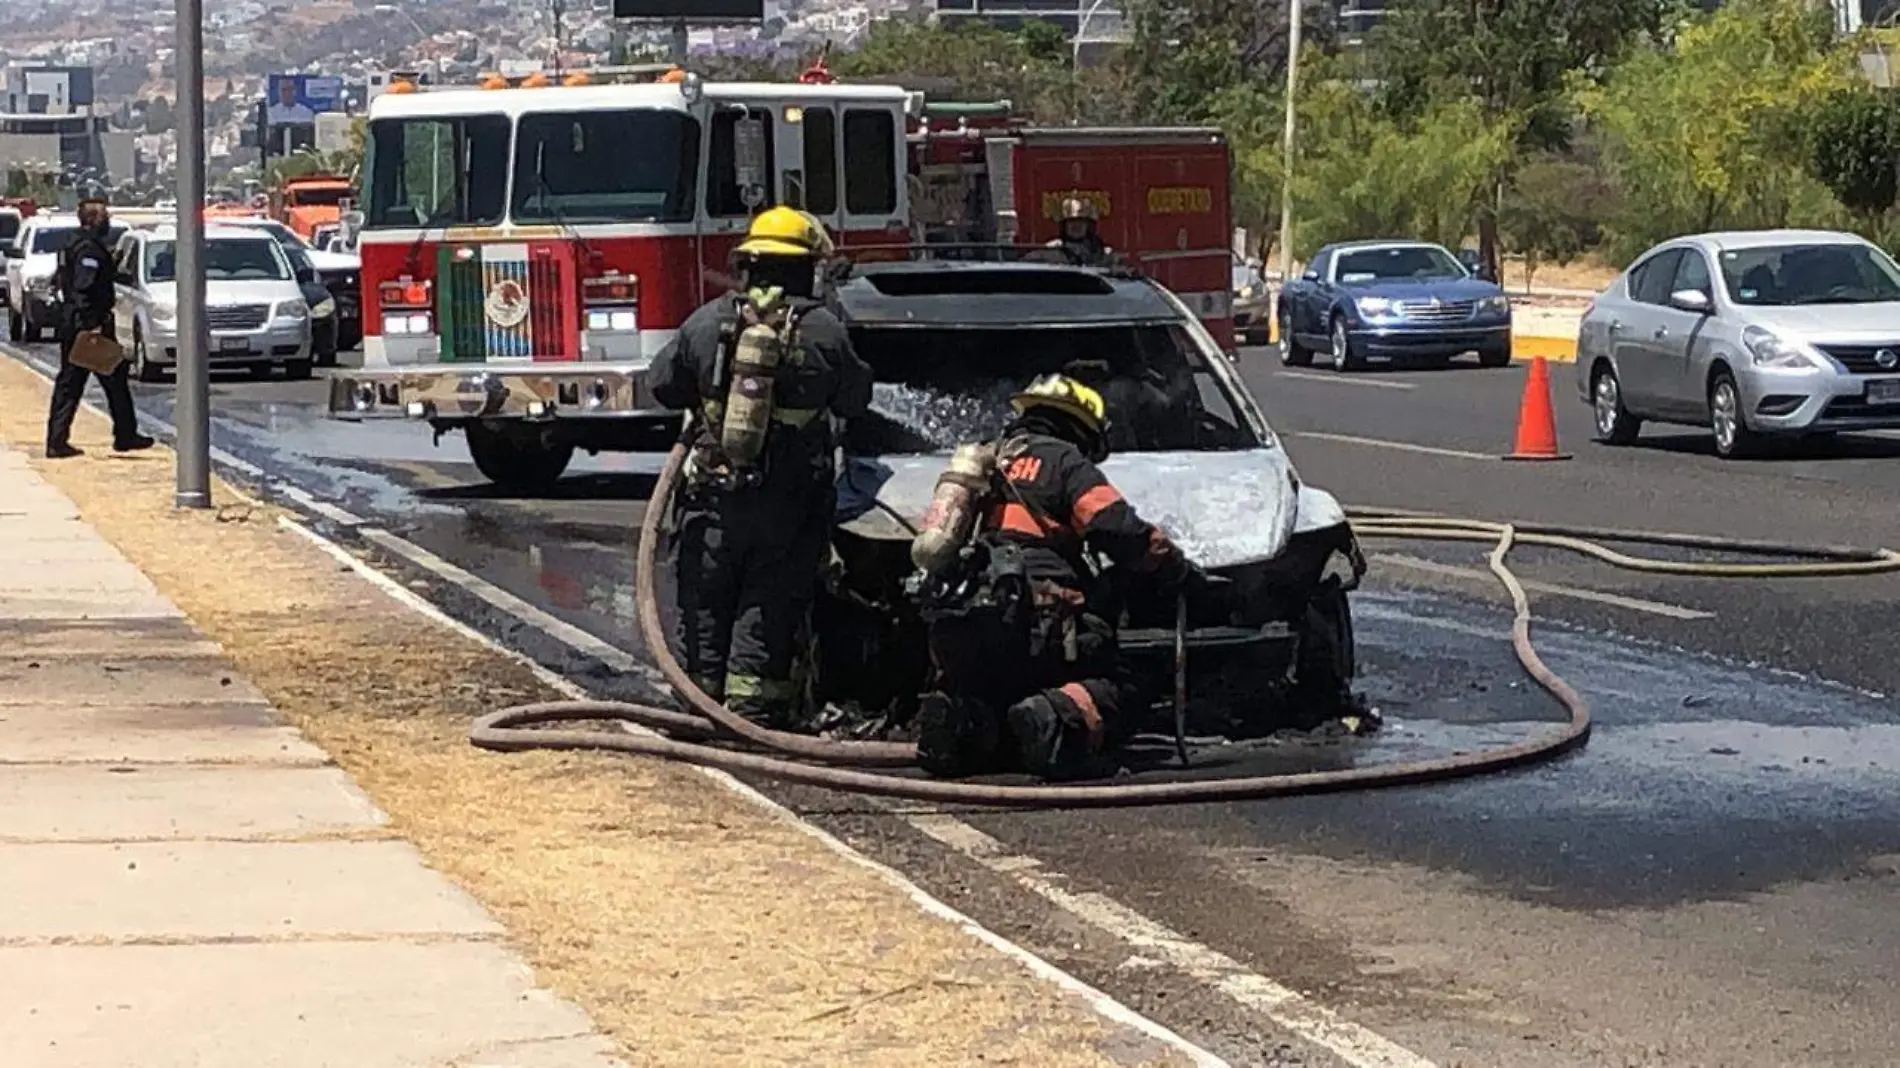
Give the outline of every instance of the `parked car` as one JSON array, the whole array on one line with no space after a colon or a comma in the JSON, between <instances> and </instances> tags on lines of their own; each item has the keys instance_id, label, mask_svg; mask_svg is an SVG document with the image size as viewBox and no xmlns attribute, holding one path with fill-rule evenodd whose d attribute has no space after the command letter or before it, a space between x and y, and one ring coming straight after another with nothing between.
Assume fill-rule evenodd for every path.
<instances>
[{"instance_id":1,"label":"parked car","mask_svg":"<svg viewBox=\"0 0 1900 1068\"><path fill-rule=\"evenodd\" d=\"M215 223L207 228L205 248L206 319L210 334L210 367L247 367L255 377L266 377L278 366L293 380L312 376L311 310L288 257L268 235ZM176 232L171 226L130 231L122 237L117 250L118 290L116 334L128 349L134 373L143 381L155 381L177 364Z\"/></svg>"},{"instance_id":2,"label":"parked car","mask_svg":"<svg viewBox=\"0 0 1900 1068\"><path fill-rule=\"evenodd\" d=\"M25 223L25 214L18 208L0 204L0 250L7 250L16 247L18 236ZM0 307L11 306L7 288L0 286Z\"/></svg>"},{"instance_id":3,"label":"parked car","mask_svg":"<svg viewBox=\"0 0 1900 1068\"><path fill-rule=\"evenodd\" d=\"M317 366L332 367L338 363L339 341L339 323L337 303L329 288L323 284L309 254L300 249L284 250L310 311L313 360Z\"/></svg>"},{"instance_id":4,"label":"parked car","mask_svg":"<svg viewBox=\"0 0 1900 1068\"><path fill-rule=\"evenodd\" d=\"M1188 556L1234 582L1232 601L1192 613L1187 632L1190 716L1210 733L1261 732L1340 714L1333 704L1353 674L1348 594L1364 571L1364 560L1337 500L1300 479L1220 343L1179 299L1151 280L1065 265L934 261L862 264L837 289L837 306L875 380L871 411L848 426L836 545L839 564L821 601L819 690L827 700L869 711L874 720L921 689L928 661L921 623L905 592L911 536L929 506L935 481L956 444L994 437L1010 419L1010 396L1039 373L1067 371L1101 387L1109 407L1111 456L1102 469L1143 515L1164 526ZM1104 589L1122 590L1122 646L1133 676L1157 694L1173 694L1175 605L1142 598L1109 567ZM1288 678L1315 700L1282 702Z\"/></svg>"},{"instance_id":5,"label":"parked car","mask_svg":"<svg viewBox=\"0 0 1900 1068\"><path fill-rule=\"evenodd\" d=\"M1235 331L1245 345L1266 345L1269 341L1269 330L1273 299L1258 262L1236 256L1233 260L1232 273L1233 307Z\"/></svg>"},{"instance_id":6,"label":"parked car","mask_svg":"<svg viewBox=\"0 0 1900 1068\"><path fill-rule=\"evenodd\" d=\"M285 251L298 250L305 252L337 305L338 349L354 349L362 342L361 307L360 258L353 253L328 251L313 247L282 222L262 217L243 217L220 220L223 225L255 228L269 234Z\"/></svg>"},{"instance_id":7,"label":"parked car","mask_svg":"<svg viewBox=\"0 0 1900 1068\"><path fill-rule=\"evenodd\" d=\"M36 215L25 220L14 243L5 247L8 336L14 342L39 342L45 331L56 326L56 305L53 282L59 255L79 232L78 218L73 215ZM126 228L115 222L108 240L109 246L117 242Z\"/></svg>"},{"instance_id":8,"label":"parked car","mask_svg":"<svg viewBox=\"0 0 1900 1068\"><path fill-rule=\"evenodd\" d=\"M1826 231L1770 230L1695 235L1662 243L1644 254L1597 297L1580 324L1576 381L1580 396L1593 407L1596 440L1617 446L1633 443L1645 421L1711 427L1717 454L1727 459L1754 453L1773 440L1839 431L1900 428L1900 268L1886 253L1857 235Z\"/></svg>"},{"instance_id":9,"label":"parked car","mask_svg":"<svg viewBox=\"0 0 1900 1068\"><path fill-rule=\"evenodd\" d=\"M1282 362L1289 366L1309 366L1316 352L1327 354L1335 370L1348 371L1369 364L1412 360L1445 363L1458 355L1475 351L1484 367L1506 366L1511 360L1511 313L1508 299L1499 284L1477 278L1443 246L1414 241L1361 241L1324 246L1314 257L1301 277L1282 286L1279 307Z\"/></svg>"}]
</instances>

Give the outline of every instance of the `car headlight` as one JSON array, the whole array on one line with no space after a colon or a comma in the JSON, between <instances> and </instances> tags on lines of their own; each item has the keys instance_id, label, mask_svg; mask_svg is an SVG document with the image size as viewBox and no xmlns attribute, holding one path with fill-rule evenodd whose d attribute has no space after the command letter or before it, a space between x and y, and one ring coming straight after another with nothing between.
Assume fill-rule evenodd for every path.
<instances>
[{"instance_id":1,"label":"car headlight","mask_svg":"<svg viewBox=\"0 0 1900 1068\"><path fill-rule=\"evenodd\" d=\"M50 292L52 285L50 277L33 277L27 279L25 284L29 291L38 294L44 294Z\"/></svg>"},{"instance_id":2,"label":"car headlight","mask_svg":"<svg viewBox=\"0 0 1900 1068\"><path fill-rule=\"evenodd\" d=\"M1255 288L1252 284L1241 287L1238 293L1239 298L1243 300L1253 299L1255 292Z\"/></svg>"},{"instance_id":3,"label":"car headlight","mask_svg":"<svg viewBox=\"0 0 1900 1068\"><path fill-rule=\"evenodd\" d=\"M1755 367L1786 370L1808 370L1821 369L1827 366L1823 358L1805 342L1785 337L1771 330L1757 326L1749 326L1743 331L1742 341Z\"/></svg>"},{"instance_id":4,"label":"car headlight","mask_svg":"<svg viewBox=\"0 0 1900 1068\"><path fill-rule=\"evenodd\" d=\"M279 302L274 315L278 318L293 320L302 320L310 315L310 306L301 299Z\"/></svg>"},{"instance_id":5,"label":"car headlight","mask_svg":"<svg viewBox=\"0 0 1900 1068\"><path fill-rule=\"evenodd\" d=\"M1503 295L1482 298L1478 303L1478 311L1483 314L1508 314L1510 310L1510 305L1508 297Z\"/></svg>"},{"instance_id":6,"label":"car headlight","mask_svg":"<svg viewBox=\"0 0 1900 1068\"><path fill-rule=\"evenodd\" d=\"M167 304L154 304L151 309L151 317L155 323L168 324L176 323L177 311L175 306Z\"/></svg>"},{"instance_id":7,"label":"car headlight","mask_svg":"<svg viewBox=\"0 0 1900 1068\"><path fill-rule=\"evenodd\" d=\"M1376 317L1392 314L1396 307L1395 302L1387 298L1372 296L1356 298L1355 304L1360 313L1367 316Z\"/></svg>"},{"instance_id":8,"label":"car headlight","mask_svg":"<svg viewBox=\"0 0 1900 1068\"><path fill-rule=\"evenodd\" d=\"M326 298L310 308L310 314L313 318L322 319L327 319L332 317L336 314L337 308L334 298Z\"/></svg>"}]
</instances>

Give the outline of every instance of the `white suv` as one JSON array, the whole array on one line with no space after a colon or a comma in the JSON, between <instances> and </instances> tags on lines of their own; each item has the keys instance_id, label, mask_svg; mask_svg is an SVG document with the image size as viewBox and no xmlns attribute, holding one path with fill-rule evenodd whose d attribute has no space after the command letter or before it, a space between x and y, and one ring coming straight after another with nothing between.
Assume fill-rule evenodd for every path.
<instances>
[{"instance_id":1,"label":"white suv","mask_svg":"<svg viewBox=\"0 0 1900 1068\"><path fill-rule=\"evenodd\" d=\"M77 218L71 215L35 215L25 221L14 243L5 247L8 332L9 339L16 342L38 342L44 332L56 326L56 296L53 291L53 279L59 255L81 230ZM124 227L115 223L108 241L109 247L125 233Z\"/></svg>"},{"instance_id":2,"label":"white suv","mask_svg":"<svg viewBox=\"0 0 1900 1068\"><path fill-rule=\"evenodd\" d=\"M313 368L311 310L289 260L269 235L252 230L214 225L206 228L206 322L210 334L209 361L211 367L245 366L257 377L265 377L280 365L292 379L310 378ZM177 365L176 231L169 226L130 231L117 246L118 298L115 311L117 338L127 346L135 375L152 382Z\"/></svg>"}]
</instances>

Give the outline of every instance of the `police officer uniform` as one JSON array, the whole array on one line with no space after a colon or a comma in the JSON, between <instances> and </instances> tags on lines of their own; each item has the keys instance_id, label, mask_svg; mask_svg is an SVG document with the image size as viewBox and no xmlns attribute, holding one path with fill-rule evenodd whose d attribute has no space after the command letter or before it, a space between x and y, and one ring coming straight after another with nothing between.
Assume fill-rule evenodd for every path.
<instances>
[{"instance_id":1,"label":"police officer uniform","mask_svg":"<svg viewBox=\"0 0 1900 1068\"><path fill-rule=\"evenodd\" d=\"M1049 779L1103 772L1102 756L1134 726L1123 712L1129 689L1120 666L1114 627L1090 605L1087 549L1105 554L1118 566L1172 588L1198 574L1163 531L1142 519L1096 466L1107 455L1105 406L1100 393L1064 375L1040 377L1012 401L1017 415L996 447L997 489L979 535L993 583L1012 567L1019 573L1032 607L1018 628L1004 611L978 628L965 626L955 612L930 611L932 652L938 668L937 688L923 698L919 711L919 754L925 769L944 776L979 773L1012 766Z\"/></svg>"},{"instance_id":2,"label":"police officer uniform","mask_svg":"<svg viewBox=\"0 0 1900 1068\"><path fill-rule=\"evenodd\" d=\"M855 353L842 322L815 295L815 269L831 246L822 226L805 214L780 206L758 215L737 251L749 292L719 297L693 313L648 370L648 384L661 404L688 412L687 441L692 451L677 507L679 628L688 671L705 691L747 718L780 727L788 727L799 705L799 641L829 548L835 503L835 422L858 416L870 406L871 372ZM735 481L727 471L720 443L737 338L747 302L763 287L783 288L794 325L775 374L769 425L754 479Z\"/></svg>"},{"instance_id":3,"label":"police officer uniform","mask_svg":"<svg viewBox=\"0 0 1900 1068\"><path fill-rule=\"evenodd\" d=\"M70 430L84 394L86 382L94 373L69 361L75 338L91 329L113 337L116 273L113 254L104 241L109 219L103 203L91 202L82 206L82 230L60 255L55 280L60 305L59 338L61 362L52 390L46 441L46 455L52 459L78 455L81 451L70 444ZM128 365L122 362L111 374L97 375L107 399L113 427L114 450L123 452L152 447L154 440L139 434L135 407L128 380Z\"/></svg>"}]
</instances>

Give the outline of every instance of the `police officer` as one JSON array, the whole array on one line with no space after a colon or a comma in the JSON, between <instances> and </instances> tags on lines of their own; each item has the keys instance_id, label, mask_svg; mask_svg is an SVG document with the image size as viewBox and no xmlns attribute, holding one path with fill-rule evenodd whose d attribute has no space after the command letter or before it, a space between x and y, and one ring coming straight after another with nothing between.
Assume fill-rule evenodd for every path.
<instances>
[{"instance_id":1,"label":"police officer","mask_svg":"<svg viewBox=\"0 0 1900 1068\"><path fill-rule=\"evenodd\" d=\"M1109 771L1105 756L1134 726L1123 713L1129 689L1121 669L1113 626L1092 606L1088 549L1171 592L1207 581L1164 533L1141 518L1096 466L1108 455L1106 408L1099 392L1065 375L1040 376L1012 400L1017 415L997 443L994 502L976 537L990 586L971 595L1001 608L974 627L953 605L926 605L938 686L921 700L918 714L920 763L935 775L972 775L1013 766L1051 780ZM1017 568L1031 604L1019 617L994 585L1009 582L1011 568Z\"/></svg>"},{"instance_id":2,"label":"police officer","mask_svg":"<svg viewBox=\"0 0 1900 1068\"><path fill-rule=\"evenodd\" d=\"M714 299L691 315L648 371L649 386L662 405L689 412L686 433L690 452L677 512L680 637L690 674L704 691L750 719L780 728L793 726L801 689L795 677L799 637L828 552L835 500L836 424L865 412L871 397L871 371L856 355L841 321L818 298L818 271L832 247L821 223L790 207L775 207L756 216L735 255L745 291ZM728 408L763 416L765 411L740 394L747 375L734 375L742 332L765 304L786 309L768 419L762 419L763 443L755 462L737 464L724 445Z\"/></svg>"},{"instance_id":3,"label":"police officer","mask_svg":"<svg viewBox=\"0 0 1900 1068\"><path fill-rule=\"evenodd\" d=\"M1074 262L1087 266L1107 266L1116 260L1099 233L1099 216L1094 204L1082 198L1070 197L1062 202L1059 237L1048 242L1046 248L1060 249Z\"/></svg>"},{"instance_id":4,"label":"police officer","mask_svg":"<svg viewBox=\"0 0 1900 1068\"><path fill-rule=\"evenodd\" d=\"M61 362L52 390L46 441L46 457L58 459L80 455L82 451L70 444L70 431L92 372L69 361L76 337L91 329L113 337L116 274L113 254L106 244L110 233L110 215L106 201L91 197L78 205L80 232L60 255L54 283L60 303L59 339ZM112 422L115 452L133 451L153 447L153 439L139 433L136 410L128 382L129 366L123 362L111 374L97 375L106 396Z\"/></svg>"}]
</instances>

